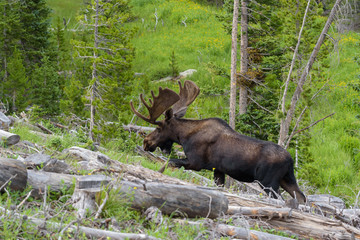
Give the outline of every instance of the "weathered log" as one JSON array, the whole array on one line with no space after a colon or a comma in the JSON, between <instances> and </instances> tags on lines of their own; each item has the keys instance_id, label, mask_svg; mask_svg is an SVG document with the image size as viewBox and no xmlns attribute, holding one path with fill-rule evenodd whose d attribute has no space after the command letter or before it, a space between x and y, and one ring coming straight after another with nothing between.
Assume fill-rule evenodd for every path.
<instances>
[{"instance_id":1,"label":"weathered log","mask_svg":"<svg viewBox=\"0 0 360 240\"><path fill-rule=\"evenodd\" d=\"M132 132L144 134L148 134L148 133L153 131L156 129L153 127L147 127L134 125L128 124L130 125L123 125L123 129L129 132Z\"/></svg>"},{"instance_id":2,"label":"weathered log","mask_svg":"<svg viewBox=\"0 0 360 240\"><path fill-rule=\"evenodd\" d=\"M26 218L32 223L38 226L45 227L52 230L57 230L57 232L60 232L60 235L65 232L64 230L71 232L81 232L85 234L88 238L93 239L108 239L123 240L127 239L134 240L144 239L149 240L157 240L157 238L145 234L123 233L117 232L99 229L92 228L88 227L71 225L65 226L63 224L29 216ZM18 213L13 211L9 212L9 211L0 206L0 211L4 212L8 212L11 216L23 220L24 216ZM61 235L60 237L59 239L61 239Z\"/></svg>"},{"instance_id":3,"label":"weathered log","mask_svg":"<svg viewBox=\"0 0 360 240\"><path fill-rule=\"evenodd\" d=\"M227 213L228 214L232 215L237 214L254 217L268 217L269 219L276 218L286 218L290 216L291 216L292 209L290 208L281 208L261 207L245 207L229 206Z\"/></svg>"},{"instance_id":4,"label":"weathered log","mask_svg":"<svg viewBox=\"0 0 360 240\"><path fill-rule=\"evenodd\" d=\"M33 189L33 196L36 197L41 197L45 190L45 188L49 187L49 190L55 192L60 192L63 190L69 189L75 181L76 179L80 177L80 176L75 175L63 174L48 172L31 170L27 170L27 179L28 185L30 185Z\"/></svg>"},{"instance_id":5,"label":"weathered log","mask_svg":"<svg viewBox=\"0 0 360 240\"><path fill-rule=\"evenodd\" d=\"M280 230L288 230L304 238L323 239L360 239L360 230L343 222L318 215L308 213L293 209L291 213L291 216L285 219L273 218L270 219L262 218L258 225L262 226L270 226L273 228ZM233 194L224 193L228 198L230 203L229 208L233 206L262 207L278 207L278 204L274 204L275 200L271 199L268 203L268 199L259 199L257 200L242 196L238 196ZM305 209L302 204L300 205L301 209Z\"/></svg>"},{"instance_id":6,"label":"weathered log","mask_svg":"<svg viewBox=\"0 0 360 240\"><path fill-rule=\"evenodd\" d=\"M190 217L201 217L216 218L227 212L228 204L227 198L220 192L200 187L158 183L153 182L149 183L138 184L133 182L125 181L121 181L119 186L117 186L122 197L128 196L133 199L132 204L133 207L139 209L146 209L152 206L158 207L162 212L169 215L175 212L181 212Z\"/></svg>"},{"instance_id":7,"label":"weathered log","mask_svg":"<svg viewBox=\"0 0 360 240\"><path fill-rule=\"evenodd\" d=\"M0 129L0 142L4 142L7 145L13 145L19 142L20 138L20 136L16 134L11 133Z\"/></svg>"},{"instance_id":8,"label":"weathered log","mask_svg":"<svg viewBox=\"0 0 360 240\"><path fill-rule=\"evenodd\" d=\"M224 236L231 237L233 240L233 238L257 240L257 239L274 240L290 240L291 238L284 237L267 233L249 229L248 228L238 227L233 226L224 224L201 222L190 221L186 220L177 219L173 221L183 224L185 224L199 226L202 224L208 228L212 231L214 231Z\"/></svg>"},{"instance_id":9,"label":"weathered log","mask_svg":"<svg viewBox=\"0 0 360 240\"><path fill-rule=\"evenodd\" d=\"M26 166L20 161L13 159L4 158L0 157L0 187L4 185L10 178L12 178L10 182L7 185L13 190L23 191L26 187L27 181L27 173Z\"/></svg>"}]
</instances>

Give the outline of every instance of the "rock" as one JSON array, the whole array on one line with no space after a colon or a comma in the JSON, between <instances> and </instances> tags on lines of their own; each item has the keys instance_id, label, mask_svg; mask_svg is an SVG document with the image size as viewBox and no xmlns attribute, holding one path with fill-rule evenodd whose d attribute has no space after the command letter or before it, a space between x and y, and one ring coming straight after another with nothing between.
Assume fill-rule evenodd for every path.
<instances>
[{"instance_id":1,"label":"rock","mask_svg":"<svg viewBox=\"0 0 360 240\"><path fill-rule=\"evenodd\" d=\"M49 160L50 162L51 157L50 156L45 154L40 154L40 153L38 154L34 154L30 155L24 159L24 164L31 168L35 168L44 166L46 165Z\"/></svg>"},{"instance_id":2,"label":"rock","mask_svg":"<svg viewBox=\"0 0 360 240\"><path fill-rule=\"evenodd\" d=\"M72 170L70 166L66 163L64 161L60 160L53 158L55 159L51 159L45 163L44 167L42 169L43 171L50 172L61 173L68 174L72 172Z\"/></svg>"}]
</instances>

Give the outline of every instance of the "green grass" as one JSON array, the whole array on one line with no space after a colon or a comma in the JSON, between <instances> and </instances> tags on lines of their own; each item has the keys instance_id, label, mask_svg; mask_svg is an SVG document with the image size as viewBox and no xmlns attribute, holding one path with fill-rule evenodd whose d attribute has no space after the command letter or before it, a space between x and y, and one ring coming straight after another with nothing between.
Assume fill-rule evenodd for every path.
<instances>
[{"instance_id":1,"label":"green grass","mask_svg":"<svg viewBox=\"0 0 360 240\"><path fill-rule=\"evenodd\" d=\"M61 0L63 1L55 0L47 0L49 7L53 10L52 14L53 18L52 20L53 24L56 24L57 18L60 18L62 22L64 18L70 27L75 25L76 23L76 15L82 6L83 4L83 0Z\"/></svg>"},{"instance_id":2,"label":"green grass","mask_svg":"<svg viewBox=\"0 0 360 240\"><path fill-rule=\"evenodd\" d=\"M205 96L204 93L208 95L214 93L222 93L228 88L230 79L213 75L212 70L211 63L216 63L216 65L226 69L230 74L230 62L231 36L225 33L220 22L215 18L215 14L219 12L219 9L187 0L172 0L168 1L162 0L132 0L132 6L137 20L133 23L138 29L133 41L136 51L136 56L134 62L134 71L146 74L138 80L139 81L146 81L141 78L146 78L150 83L151 88L155 89L162 85L167 85L177 91L178 88L177 83L172 82L168 83L156 83L156 81L171 74L170 57L173 51L174 51L179 70L180 72L190 69L195 69L198 71L190 77L187 78L194 81L200 86L201 93L198 99L194 102L193 107L207 110L202 112L202 118L208 117L221 116L224 110L226 111L228 105L225 98L221 96L213 97ZM190 109L188 117L200 118L199 113ZM157 26L155 31L155 8L159 19ZM133 95L135 96L142 90L136 89ZM144 93L148 93L148 89L143 89ZM185 20L186 26L182 23Z\"/></svg>"},{"instance_id":3,"label":"green grass","mask_svg":"<svg viewBox=\"0 0 360 240\"><path fill-rule=\"evenodd\" d=\"M360 85L360 65L357 60L360 55L360 33L349 33L342 36L339 46L340 59L333 55L330 62L331 66L328 73L329 83L312 112L314 121L334 112L337 114L312 128L311 133L312 138L311 141L310 150L315 161L313 164L318 170L317 183L320 187L317 192L324 193L329 193L344 198L350 205L355 199L356 195L360 190L360 169L355 162L357 151L360 147L360 121L358 117L360 109L360 92L355 90L353 86Z\"/></svg>"}]
</instances>

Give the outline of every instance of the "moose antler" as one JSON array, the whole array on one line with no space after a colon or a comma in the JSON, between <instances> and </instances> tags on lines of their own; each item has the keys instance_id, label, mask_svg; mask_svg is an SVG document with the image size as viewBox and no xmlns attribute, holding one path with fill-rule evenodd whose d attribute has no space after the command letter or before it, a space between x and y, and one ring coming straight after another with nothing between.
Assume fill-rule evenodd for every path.
<instances>
[{"instance_id":1,"label":"moose antler","mask_svg":"<svg viewBox=\"0 0 360 240\"><path fill-rule=\"evenodd\" d=\"M148 110L149 114L149 117L146 117L137 111L135 109L133 105L132 101L130 101L131 108L134 113L143 120L152 124L159 124L156 120L161 114L174 104L179 101L180 97L177 93L167 88L163 89L160 86L158 96L155 96L154 92L152 90L151 92L153 100L149 99L149 101L152 106L149 106L146 102L143 97L143 94L140 94L140 98L142 102Z\"/></svg>"},{"instance_id":2,"label":"moose antler","mask_svg":"<svg viewBox=\"0 0 360 240\"><path fill-rule=\"evenodd\" d=\"M179 94L180 96L180 100L174 104L173 109L174 115L178 118L180 118L184 116L186 112L188 106L195 100L198 95L200 91L199 87L193 82L189 80L185 80L183 88L180 81L178 81L180 90Z\"/></svg>"}]
</instances>

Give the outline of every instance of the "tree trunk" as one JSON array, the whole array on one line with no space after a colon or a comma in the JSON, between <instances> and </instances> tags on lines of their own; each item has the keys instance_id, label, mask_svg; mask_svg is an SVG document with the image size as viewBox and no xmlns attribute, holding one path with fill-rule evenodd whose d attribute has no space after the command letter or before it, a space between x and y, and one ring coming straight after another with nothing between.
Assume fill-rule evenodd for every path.
<instances>
[{"instance_id":1,"label":"tree trunk","mask_svg":"<svg viewBox=\"0 0 360 240\"><path fill-rule=\"evenodd\" d=\"M96 62L97 56L97 50L99 42L98 36L99 18L99 0L96 0L96 11L94 29L94 42L93 61L92 68L93 66L92 73L92 81L93 83L90 90L90 121L89 138L94 141L93 136L93 131L95 123L95 119L96 109L95 103L97 88L98 77L97 74L97 66Z\"/></svg>"},{"instance_id":2,"label":"tree trunk","mask_svg":"<svg viewBox=\"0 0 360 240\"><path fill-rule=\"evenodd\" d=\"M337 0L333 7L331 12L323 29L315 46L306 66L302 72L301 76L299 80L295 91L292 98L290 107L287 112L285 120L281 123L278 144L285 147L285 143L288 137L289 129L292 120L294 115L297 103L303 90L303 87L308 75L310 72L313 64L323 42L328 30L335 15L338 6L341 0Z\"/></svg>"},{"instance_id":3,"label":"tree trunk","mask_svg":"<svg viewBox=\"0 0 360 240\"><path fill-rule=\"evenodd\" d=\"M233 22L232 25L232 39L231 60L231 74L230 103L229 120L229 124L231 128L235 129L235 125L236 103L236 74L237 52L237 42L238 20L239 4L239 0L234 0Z\"/></svg>"},{"instance_id":4,"label":"tree trunk","mask_svg":"<svg viewBox=\"0 0 360 240\"><path fill-rule=\"evenodd\" d=\"M295 49L294 52L290 68L285 84L284 91L281 103L281 110L285 117L285 110L286 112L285 106L286 98L288 90L289 83L293 68L295 64L296 57L299 47L301 39L301 37L304 25L305 25L307 14L311 0L308 0L308 2L304 15L301 29L300 29L298 37L298 41ZM283 125L285 121L285 120L283 117L281 120L281 125ZM280 137L279 139L279 143L281 146L280 141Z\"/></svg>"},{"instance_id":5,"label":"tree trunk","mask_svg":"<svg viewBox=\"0 0 360 240\"><path fill-rule=\"evenodd\" d=\"M247 110L248 100L248 93L246 83L245 85L247 70L248 72L248 51L247 53L248 45L248 19L247 4L247 0L242 0L241 11L241 49L240 76L241 82L240 80L239 101L239 114L245 114Z\"/></svg>"}]
</instances>

